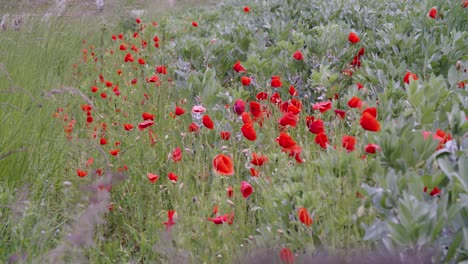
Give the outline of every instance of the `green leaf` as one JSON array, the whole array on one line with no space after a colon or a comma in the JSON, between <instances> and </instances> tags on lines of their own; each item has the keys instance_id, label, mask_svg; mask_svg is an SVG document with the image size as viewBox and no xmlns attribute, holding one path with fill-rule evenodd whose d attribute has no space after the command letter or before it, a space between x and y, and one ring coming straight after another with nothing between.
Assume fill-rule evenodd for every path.
<instances>
[{"instance_id":1,"label":"green leaf","mask_svg":"<svg viewBox=\"0 0 468 264\"><path fill-rule=\"evenodd\" d=\"M448 249L444 262L448 262L449 261L454 257L457 252L458 249L463 240L463 232L457 232L457 233L452 241L452 242Z\"/></svg>"},{"instance_id":2,"label":"green leaf","mask_svg":"<svg viewBox=\"0 0 468 264\"><path fill-rule=\"evenodd\" d=\"M452 65L449 70L448 72L448 76L447 78L450 85L453 86L457 83L459 78L458 77L458 73L454 65Z\"/></svg>"}]
</instances>

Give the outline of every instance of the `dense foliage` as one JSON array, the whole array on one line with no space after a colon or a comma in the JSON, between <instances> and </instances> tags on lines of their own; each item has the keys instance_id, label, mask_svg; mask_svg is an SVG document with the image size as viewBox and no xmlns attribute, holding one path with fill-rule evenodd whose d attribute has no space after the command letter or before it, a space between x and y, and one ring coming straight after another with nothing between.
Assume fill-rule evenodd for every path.
<instances>
[{"instance_id":1,"label":"dense foliage","mask_svg":"<svg viewBox=\"0 0 468 264\"><path fill-rule=\"evenodd\" d=\"M274 249L273 260L287 263L304 260L307 253L323 250L340 253L355 248L384 248L389 251L430 252L434 262L468 260L468 121L468 11L459 0L443 1L286 1L274 0L246 2L228 1L209 9L193 9L176 16L138 18L124 24L125 32L103 32L101 42L83 41L81 52L71 70L73 74L63 88L47 90L45 103L55 109L46 120L60 137L42 143L41 149L55 141L56 158L43 157L42 178L53 182L46 194L33 196L24 206L26 192L2 196L2 203L13 203L2 217L2 249L10 256L55 261L60 260L106 262L121 260L210 263L217 261L229 263L255 250ZM52 210L48 213L38 208L45 203ZM19 187L21 182L9 181L8 186Z\"/></svg>"}]
</instances>

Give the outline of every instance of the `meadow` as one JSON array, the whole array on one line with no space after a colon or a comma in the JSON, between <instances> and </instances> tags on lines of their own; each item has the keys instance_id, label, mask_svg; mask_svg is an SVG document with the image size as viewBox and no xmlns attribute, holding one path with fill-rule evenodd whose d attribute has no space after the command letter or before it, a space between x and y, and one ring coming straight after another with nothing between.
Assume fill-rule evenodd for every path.
<instances>
[{"instance_id":1,"label":"meadow","mask_svg":"<svg viewBox=\"0 0 468 264\"><path fill-rule=\"evenodd\" d=\"M133 6L147 10L141 17L128 14L133 1L112 5L110 12L27 19L19 30L0 31L0 260L9 263L384 263L467 263L468 257L468 4L466 0L431 1L297 0L241 1L227 0L217 3L183 1L182 7L165 11L162 5Z\"/></svg>"}]
</instances>

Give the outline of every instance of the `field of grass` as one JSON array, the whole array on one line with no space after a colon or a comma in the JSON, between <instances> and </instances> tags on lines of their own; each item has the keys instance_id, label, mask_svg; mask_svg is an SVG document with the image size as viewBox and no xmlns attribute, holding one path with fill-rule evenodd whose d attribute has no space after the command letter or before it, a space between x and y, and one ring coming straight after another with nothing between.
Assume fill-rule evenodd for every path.
<instances>
[{"instance_id":1,"label":"field of grass","mask_svg":"<svg viewBox=\"0 0 468 264\"><path fill-rule=\"evenodd\" d=\"M347 261L369 264L406 255L408 263L456 263L468 260L468 72L468 10L460 0L439 1L317 1L281 0L247 2L227 0L220 3L176 1L176 8L134 1L108 1L108 9L102 14L65 15L48 19L30 18L17 30L0 31L0 225L0 260L11 263L246 263L337 262L336 258L324 259L325 252L338 256L362 252ZM128 13L133 8L144 8L147 12L138 19ZM18 11L18 7L8 7L8 12Z\"/></svg>"}]
</instances>

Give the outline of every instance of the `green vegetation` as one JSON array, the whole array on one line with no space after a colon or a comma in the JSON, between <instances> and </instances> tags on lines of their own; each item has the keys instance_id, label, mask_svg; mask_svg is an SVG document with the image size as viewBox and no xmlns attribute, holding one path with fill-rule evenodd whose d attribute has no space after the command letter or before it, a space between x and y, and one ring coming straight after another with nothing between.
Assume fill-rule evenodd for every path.
<instances>
[{"instance_id":1,"label":"green vegetation","mask_svg":"<svg viewBox=\"0 0 468 264\"><path fill-rule=\"evenodd\" d=\"M97 14L27 19L20 30L0 31L0 259L12 262L118 262L231 263L254 252L270 249L268 262L291 262L286 253L291 249L297 262L307 262L313 252L323 249L339 255L353 249L430 253L433 263L468 261L468 168L468 72L468 10L458 0L436 1L274 1L241 2L228 0L218 5L163 12L151 8L138 22L128 12L135 2ZM194 106L204 106L203 114L191 113Z\"/></svg>"}]
</instances>

